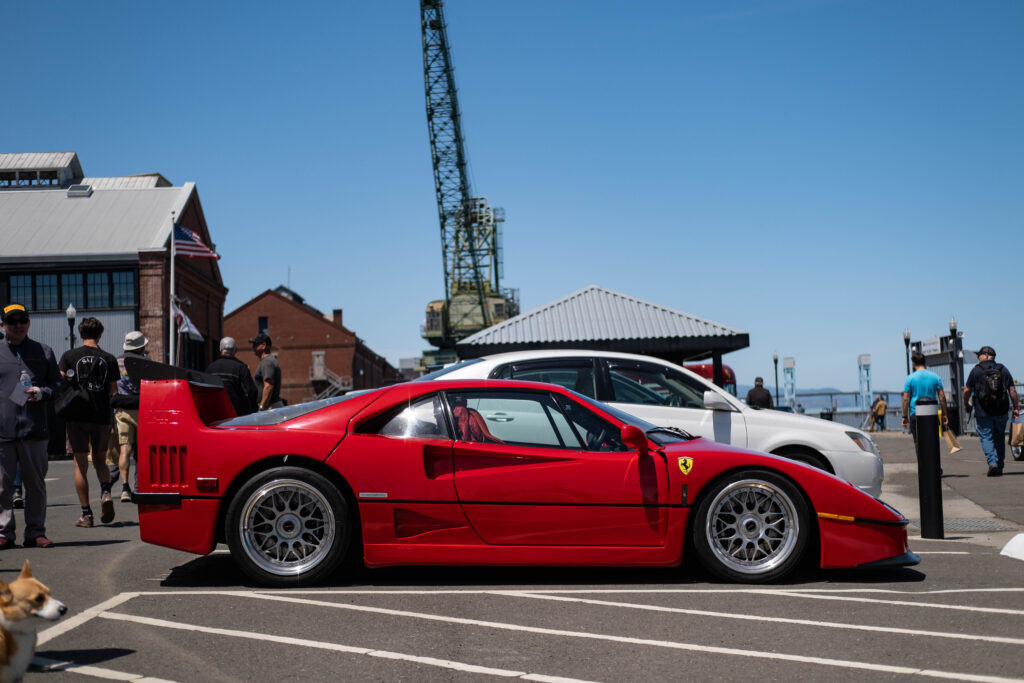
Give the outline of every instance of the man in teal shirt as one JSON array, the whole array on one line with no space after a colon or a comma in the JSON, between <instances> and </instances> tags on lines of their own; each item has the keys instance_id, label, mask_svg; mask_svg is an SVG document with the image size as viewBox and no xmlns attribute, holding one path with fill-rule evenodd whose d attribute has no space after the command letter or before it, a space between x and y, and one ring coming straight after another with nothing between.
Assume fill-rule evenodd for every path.
<instances>
[{"instance_id":1,"label":"man in teal shirt","mask_svg":"<svg viewBox=\"0 0 1024 683\"><path fill-rule=\"evenodd\" d=\"M940 376L926 369L926 360L923 354L916 352L911 356L914 372L907 377L902 396L902 426L909 427L916 445L917 439L916 410L916 403L919 398L926 398L937 399L942 416L943 426L948 425L948 414L945 395Z\"/></svg>"}]
</instances>

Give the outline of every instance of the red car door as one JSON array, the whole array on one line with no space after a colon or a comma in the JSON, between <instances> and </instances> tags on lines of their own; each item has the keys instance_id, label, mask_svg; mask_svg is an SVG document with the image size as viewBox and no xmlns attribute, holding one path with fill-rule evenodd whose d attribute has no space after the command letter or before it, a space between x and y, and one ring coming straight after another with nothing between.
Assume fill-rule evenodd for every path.
<instances>
[{"instance_id":1,"label":"red car door","mask_svg":"<svg viewBox=\"0 0 1024 683\"><path fill-rule=\"evenodd\" d=\"M454 474L456 492L472 528L488 544L592 546L663 546L667 522L668 480L664 457L654 452L641 457L619 441L619 428L573 400L546 392L469 390L447 392L455 423Z\"/></svg>"}]
</instances>

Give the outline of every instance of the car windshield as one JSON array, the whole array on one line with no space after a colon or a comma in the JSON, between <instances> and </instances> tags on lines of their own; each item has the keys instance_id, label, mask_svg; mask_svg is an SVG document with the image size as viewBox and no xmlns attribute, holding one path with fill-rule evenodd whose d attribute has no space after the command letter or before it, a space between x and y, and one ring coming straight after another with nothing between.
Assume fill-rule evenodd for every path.
<instances>
[{"instance_id":1,"label":"car windshield","mask_svg":"<svg viewBox=\"0 0 1024 683\"><path fill-rule=\"evenodd\" d=\"M605 412L626 424L635 426L642 430L650 440L661 446L694 439L694 436L678 428L670 428L658 427L635 416L576 392L571 392L577 397L588 404Z\"/></svg>"},{"instance_id":2,"label":"car windshield","mask_svg":"<svg viewBox=\"0 0 1024 683\"><path fill-rule=\"evenodd\" d=\"M277 425L302 416L345 401L357 395L366 392L358 392L335 397L263 411L222 421L214 424L218 427L258 426Z\"/></svg>"},{"instance_id":3,"label":"car windshield","mask_svg":"<svg viewBox=\"0 0 1024 683\"><path fill-rule=\"evenodd\" d=\"M481 362L482 359L472 359L452 364L417 378L412 381L427 381L437 379L456 370Z\"/></svg>"}]
</instances>

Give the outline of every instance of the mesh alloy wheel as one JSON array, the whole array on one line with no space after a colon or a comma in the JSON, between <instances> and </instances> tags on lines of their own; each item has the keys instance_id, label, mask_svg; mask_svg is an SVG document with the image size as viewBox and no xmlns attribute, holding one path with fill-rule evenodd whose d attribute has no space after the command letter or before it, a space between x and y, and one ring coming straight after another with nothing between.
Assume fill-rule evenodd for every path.
<instances>
[{"instance_id":1,"label":"mesh alloy wheel","mask_svg":"<svg viewBox=\"0 0 1024 683\"><path fill-rule=\"evenodd\" d=\"M273 585L294 585L299 582L312 584L334 570L340 562L347 547L349 536L347 504L335 486L319 474L299 468L279 468L256 476L242 488L232 502L226 522L228 541L234 559L249 576L262 583Z\"/></svg>"},{"instance_id":2,"label":"mesh alloy wheel","mask_svg":"<svg viewBox=\"0 0 1024 683\"><path fill-rule=\"evenodd\" d=\"M772 472L736 472L712 488L699 507L694 532L695 548L703 564L719 577L746 582L760 582L778 579L791 571L802 559L809 528L806 505L800 492L786 479Z\"/></svg>"}]
</instances>

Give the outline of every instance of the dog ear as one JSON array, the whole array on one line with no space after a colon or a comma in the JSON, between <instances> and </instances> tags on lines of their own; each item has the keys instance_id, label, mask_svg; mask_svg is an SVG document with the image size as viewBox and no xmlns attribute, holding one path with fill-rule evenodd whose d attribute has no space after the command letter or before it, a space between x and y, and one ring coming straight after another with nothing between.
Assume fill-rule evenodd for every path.
<instances>
[{"instance_id":1,"label":"dog ear","mask_svg":"<svg viewBox=\"0 0 1024 683\"><path fill-rule=\"evenodd\" d=\"M19 578L25 579L32 578L29 562L26 558L23 567L19 576Z\"/></svg>"}]
</instances>

